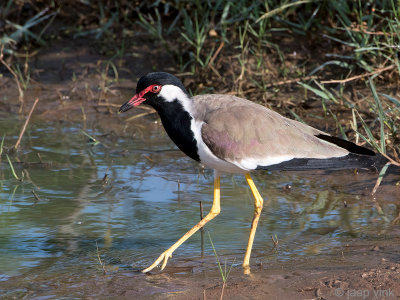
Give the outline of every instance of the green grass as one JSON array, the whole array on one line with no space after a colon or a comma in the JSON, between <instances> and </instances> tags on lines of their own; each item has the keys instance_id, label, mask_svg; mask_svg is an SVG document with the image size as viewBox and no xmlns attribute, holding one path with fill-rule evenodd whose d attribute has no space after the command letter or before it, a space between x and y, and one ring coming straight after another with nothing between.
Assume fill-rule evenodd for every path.
<instances>
[{"instance_id":1,"label":"green grass","mask_svg":"<svg viewBox=\"0 0 400 300\"><path fill-rule=\"evenodd\" d=\"M0 162L1 160L1 156L3 152L4 147L5 133L2 138L2 140L0 144Z\"/></svg>"},{"instance_id":2,"label":"green grass","mask_svg":"<svg viewBox=\"0 0 400 300\"><path fill-rule=\"evenodd\" d=\"M227 261L225 261L224 265L221 264L219 258L209 232L208 230L207 232L209 239L211 245L217 262L221 277L223 284L220 299L224 298L223 297L224 291L226 284L227 281L233 265L235 261L235 258L229 268L227 266Z\"/></svg>"},{"instance_id":3,"label":"green grass","mask_svg":"<svg viewBox=\"0 0 400 300\"><path fill-rule=\"evenodd\" d=\"M14 168L12 163L8 155L6 153L6 157L8 161L9 165L13 175L16 180L21 181L21 180L17 175Z\"/></svg>"},{"instance_id":4,"label":"green grass","mask_svg":"<svg viewBox=\"0 0 400 300\"><path fill-rule=\"evenodd\" d=\"M100 145L100 141L99 141L95 138L83 130L81 130L82 135L83 134L90 139L90 143L94 146L98 145L99 143Z\"/></svg>"},{"instance_id":5,"label":"green grass","mask_svg":"<svg viewBox=\"0 0 400 300\"><path fill-rule=\"evenodd\" d=\"M372 76L366 84L371 93L365 97L367 99L366 103L361 106L357 106L352 103L342 101L337 95L330 93L326 87L318 83L319 89L304 83L299 83L305 88L320 97L324 107L328 107L340 106L352 111L352 119L349 118L348 122L357 135L379 153L388 154L388 147L394 156L395 161L399 162L398 155L400 152L400 146L398 142L399 136L399 130L398 126L400 118L400 101L392 96L386 97L389 95L383 94L379 94L384 97L392 101L384 101L379 95L377 91L375 82ZM330 114L337 124L337 126L343 138L348 139L345 130L334 113L329 109ZM367 121L364 115L358 111L361 110L368 112L369 120Z\"/></svg>"}]
</instances>

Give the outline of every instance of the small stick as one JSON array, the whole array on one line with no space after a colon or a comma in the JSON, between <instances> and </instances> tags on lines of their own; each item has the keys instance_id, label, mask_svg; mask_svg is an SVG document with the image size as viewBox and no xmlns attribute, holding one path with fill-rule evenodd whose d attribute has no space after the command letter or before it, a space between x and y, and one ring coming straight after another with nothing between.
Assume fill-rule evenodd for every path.
<instances>
[{"instance_id":1,"label":"small stick","mask_svg":"<svg viewBox=\"0 0 400 300\"><path fill-rule=\"evenodd\" d=\"M203 226L200 230L201 234L201 255L203 258L204 254L204 229ZM198 202L200 203L200 220L202 220L204 218L203 213L203 208L202 201Z\"/></svg>"},{"instance_id":2,"label":"small stick","mask_svg":"<svg viewBox=\"0 0 400 300\"><path fill-rule=\"evenodd\" d=\"M272 234L271 237L271 238L274 244L274 248L277 249L278 247L279 241L276 234L275 233L275 238Z\"/></svg>"},{"instance_id":3,"label":"small stick","mask_svg":"<svg viewBox=\"0 0 400 300\"><path fill-rule=\"evenodd\" d=\"M149 112L141 113L128 118L129 119L124 120L127 122L131 121L135 119L149 115L154 113L157 111L151 111Z\"/></svg>"},{"instance_id":4,"label":"small stick","mask_svg":"<svg viewBox=\"0 0 400 300\"><path fill-rule=\"evenodd\" d=\"M371 35L380 35L389 36L390 34L391 33L381 32L383 31L374 32L363 30L358 28L354 28L346 27L345 29L338 27L331 27L334 29L343 30L341 31L347 30L355 32L358 32Z\"/></svg>"},{"instance_id":5,"label":"small stick","mask_svg":"<svg viewBox=\"0 0 400 300\"><path fill-rule=\"evenodd\" d=\"M102 181L102 185L105 186L108 182L108 173L105 173L103 178Z\"/></svg>"},{"instance_id":6,"label":"small stick","mask_svg":"<svg viewBox=\"0 0 400 300\"><path fill-rule=\"evenodd\" d=\"M33 189L32 191L31 191L37 203L37 201L40 201L40 198L39 197Z\"/></svg>"},{"instance_id":7,"label":"small stick","mask_svg":"<svg viewBox=\"0 0 400 300\"><path fill-rule=\"evenodd\" d=\"M392 148L393 152L393 156L394 156L396 161L400 162L400 159L397 153L395 148Z\"/></svg>"},{"instance_id":8,"label":"small stick","mask_svg":"<svg viewBox=\"0 0 400 300\"><path fill-rule=\"evenodd\" d=\"M143 155L143 157L144 157L151 162L154 163L154 160L152 159L147 155Z\"/></svg>"},{"instance_id":9,"label":"small stick","mask_svg":"<svg viewBox=\"0 0 400 300\"><path fill-rule=\"evenodd\" d=\"M394 160L386 154L382 152L379 153L385 157L385 158L389 160L390 163L399 167L400 167L400 162L398 162Z\"/></svg>"},{"instance_id":10,"label":"small stick","mask_svg":"<svg viewBox=\"0 0 400 300\"><path fill-rule=\"evenodd\" d=\"M105 173L101 182L103 186L107 185L108 184L108 180L109 174L108 175L109 168L110 167L108 167Z\"/></svg>"},{"instance_id":11,"label":"small stick","mask_svg":"<svg viewBox=\"0 0 400 300\"><path fill-rule=\"evenodd\" d=\"M82 105L81 103L80 105L80 109L81 107L83 121L86 122L87 119L85 111L83 106Z\"/></svg>"},{"instance_id":12,"label":"small stick","mask_svg":"<svg viewBox=\"0 0 400 300\"><path fill-rule=\"evenodd\" d=\"M1 156L3 152L3 147L5 138L5 134L4 133L2 140L0 144L0 162L1 160Z\"/></svg>"},{"instance_id":13,"label":"small stick","mask_svg":"<svg viewBox=\"0 0 400 300\"><path fill-rule=\"evenodd\" d=\"M107 273L107 271L105 267L105 263L103 263L100 257L98 245L98 244L96 240L97 255L98 260L101 265L102 266L104 275L108 274Z\"/></svg>"},{"instance_id":14,"label":"small stick","mask_svg":"<svg viewBox=\"0 0 400 300\"><path fill-rule=\"evenodd\" d=\"M35 184L30 176L30 175L27 169L23 169L22 173L20 174L22 175L26 174L25 175L28 181L30 181L31 184L38 190L40 190L40 187Z\"/></svg>"},{"instance_id":15,"label":"small stick","mask_svg":"<svg viewBox=\"0 0 400 300\"><path fill-rule=\"evenodd\" d=\"M392 222L392 224L397 224L399 222L400 218L400 211L398 215Z\"/></svg>"},{"instance_id":16,"label":"small stick","mask_svg":"<svg viewBox=\"0 0 400 300\"><path fill-rule=\"evenodd\" d=\"M271 83L266 85L265 87L268 88L276 86L284 85L289 84L296 83L300 81L315 79L319 78L317 77L319 76L313 75L311 76L306 76L304 77L287 80L276 82Z\"/></svg>"},{"instance_id":17,"label":"small stick","mask_svg":"<svg viewBox=\"0 0 400 300\"><path fill-rule=\"evenodd\" d=\"M37 97L32 107L24 124L22 128L18 139L14 147L15 151L19 147L22 137L25 131L30 119L33 112L39 100Z\"/></svg>"},{"instance_id":18,"label":"small stick","mask_svg":"<svg viewBox=\"0 0 400 300\"><path fill-rule=\"evenodd\" d=\"M100 106L111 107L117 107L117 108L121 107L121 104L104 103L103 103L98 103L100 104L96 104L96 106ZM142 108L141 106L140 108Z\"/></svg>"},{"instance_id":19,"label":"small stick","mask_svg":"<svg viewBox=\"0 0 400 300\"><path fill-rule=\"evenodd\" d=\"M392 65L390 65L384 68L381 68L369 73L366 73L341 80L334 80L322 81L320 82L324 84L327 83L344 83L358 79L372 75L384 72L392 69L395 68L396 65L394 64Z\"/></svg>"},{"instance_id":20,"label":"small stick","mask_svg":"<svg viewBox=\"0 0 400 300\"><path fill-rule=\"evenodd\" d=\"M178 203L180 206L181 203L180 198L181 194L180 189L180 181L178 178L177 183L178 192L177 193L178 197L177 201L178 199Z\"/></svg>"},{"instance_id":21,"label":"small stick","mask_svg":"<svg viewBox=\"0 0 400 300\"><path fill-rule=\"evenodd\" d=\"M224 41L222 41L220 45L210 60L207 66L208 67L210 67L213 63L216 58L222 49L224 45Z\"/></svg>"}]
</instances>

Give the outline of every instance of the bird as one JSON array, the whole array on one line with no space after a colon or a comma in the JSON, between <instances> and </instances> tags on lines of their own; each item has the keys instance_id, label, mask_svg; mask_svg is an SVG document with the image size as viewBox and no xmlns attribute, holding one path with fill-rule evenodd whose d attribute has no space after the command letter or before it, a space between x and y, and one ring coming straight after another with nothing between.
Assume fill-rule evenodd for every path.
<instances>
[{"instance_id":1,"label":"bird","mask_svg":"<svg viewBox=\"0 0 400 300\"><path fill-rule=\"evenodd\" d=\"M252 101L231 95L219 94L190 95L180 80L172 74L164 72L151 72L141 77L137 84L135 95L120 107L119 114L143 103L152 106L158 113L166 133L181 151L194 160L214 170L214 199L209 213L169 248L162 253L150 266L141 271L145 273L149 272L162 263L160 270L164 269L173 252L192 235L220 213L220 176L226 173L244 174L254 199L254 211L246 250L242 265L245 273L250 274L250 257L257 226L263 206L263 199L250 175L251 171L262 170L300 171L309 170L332 170L361 168L372 169L382 167L387 160L382 156L369 149L336 137L300 122L285 117L274 111Z\"/></svg>"}]
</instances>

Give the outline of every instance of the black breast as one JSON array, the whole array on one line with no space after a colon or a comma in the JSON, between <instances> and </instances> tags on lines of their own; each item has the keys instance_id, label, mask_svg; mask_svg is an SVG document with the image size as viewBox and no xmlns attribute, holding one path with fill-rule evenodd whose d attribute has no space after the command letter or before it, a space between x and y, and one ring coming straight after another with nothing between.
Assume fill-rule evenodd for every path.
<instances>
[{"instance_id":1,"label":"black breast","mask_svg":"<svg viewBox=\"0 0 400 300\"><path fill-rule=\"evenodd\" d=\"M198 150L193 131L191 129L191 120L192 118L188 112L184 110L181 104L176 100L168 103L164 103L162 108L157 109L164 127L168 135L177 146L182 151L188 156L196 161L200 161L200 159L197 150Z\"/></svg>"}]
</instances>

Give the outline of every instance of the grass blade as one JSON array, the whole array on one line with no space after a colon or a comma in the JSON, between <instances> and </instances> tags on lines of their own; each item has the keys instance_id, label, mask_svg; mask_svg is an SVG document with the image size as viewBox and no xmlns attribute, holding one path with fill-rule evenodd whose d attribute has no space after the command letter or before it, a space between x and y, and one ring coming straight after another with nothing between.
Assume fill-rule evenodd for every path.
<instances>
[{"instance_id":1,"label":"grass blade","mask_svg":"<svg viewBox=\"0 0 400 300\"><path fill-rule=\"evenodd\" d=\"M371 130L365 122L357 110L355 110L362 123L363 127L367 134L368 138L367 138L359 132L357 130L357 133L361 138L378 151L381 152L382 152L381 148L380 147L376 142Z\"/></svg>"},{"instance_id":2,"label":"grass blade","mask_svg":"<svg viewBox=\"0 0 400 300\"><path fill-rule=\"evenodd\" d=\"M302 118L291 109L288 109L288 110L293 117L298 121L302 123L306 124Z\"/></svg>"},{"instance_id":3,"label":"grass blade","mask_svg":"<svg viewBox=\"0 0 400 300\"><path fill-rule=\"evenodd\" d=\"M290 7L313 2L318 2L314 0L300 0L300 1L289 3L284 5L264 14L256 21L257 23L266 18L270 18L270 17L275 15Z\"/></svg>"},{"instance_id":4,"label":"grass blade","mask_svg":"<svg viewBox=\"0 0 400 300\"><path fill-rule=\"evenodd\" d=\"M331 115L334 119L341 133L342 137L344 140L348 140L348 138L345 132L343 127L337 117L333 112L333 111L329 109L330 110L328 110Z\"/></svg>"},{"instance_id":5,"label":"grass blade","mask_svg":"<svg viewBox=\"0 0 400 300\"><path fill-rule=\"evenodd\" d=\"M400 101L393 97L389 95L382 93L379 94L383 96L386 98L397 106L400 107Z\"/></svg>"},{"instance_id":6,"label":"grass blade","mask_svg":"<svg viewBox=\"0 0 400 300\"><path fill-rule=\"evenodd\" d=\"M20 179L17 175L15 171L11 161L8 155L6 154L7 159L9 163L13 176L19 181L20 181Z\"/></svg>"},{"instance_id":7,"label":"grass blade","mask_svg":"<svg viewBox=\"0 0 400 300\"><path fill-rule=\"evenodd\" d=\"M311 76L313 75L324 68L325 67L329 65L336 65L342 68L352 69L351 68L352 66L348 63L341 61L336 60L332 60L327 62L317 67L308 74L307 76Z\"/></svg>"},{"instance_id":8,"label":"grass blade","mask_svg":"<svg viewBox=\"0 0 400 300\"><path fill-rule=\"evenodd\" d=\"M224 277L224 273L222 269L221 262L220 264L219 258L213 243L209 232L208 230L207 232L213 251L217 261L218 266L223 282L227 281L226 280L225 275Z\"/></svg>"},{"instance_id":9,"label":"grass blade","mask_svg":"<svg viewBox=\"0 0 400 300\"><path fill-rule=\"evenodd\" d=\"M389 162L384 165L384 166L381 170L379 174L378 178L374 187L372 191L371 195L374 195L376 192L388 168L391 164L390 162Z\"/></svg>"},{"instance_id":10,"label":"grass blade","mask_svg":"<svg viewBox=\"0 0 400 300\"><path fill-rule=\"evenodd\" d=\"M95 138L89 134L82 130L80 131L92 141L93 145L96 145L100 143L100 141L99 141Z\"/></svg>"},{"instance_id":11,"label":"grass blade","mask_svg":"<svg viewBox=\"0 0 400 300\"><path fill-rule=\"evenodd\" d=\"M369 84L372 92L375 103L378 109L379 120L380 124L380 141L382 153L386 153L386 144L385 133L384 128L385 130L385 125L386 115L383 110L382 103L376 91L375 85L372 78L369 79Z\"/></svg>"},{"instance_id":12,"label":"grass blade","mask_svg":"<svg viewBox=\"0 0 400 300\"><path fill-rule=\"evenodd\" d=\"M298 82L298 84L311 91L322 98L329 101L330 99L329 95L326 93L322 91L312 87L306 83Z\"/></svg>"},{"instance_id":13,"label":"grass blade","mask_svg":"<svg viewBox=\"0 0 400 300\"><path fill-rule=\"evenodd\" d=\"M4 133L0 146L0 162L1 160L1 156L3 152L3 147L5 138L5 134Z\"/></svg>"}]
</instances>

